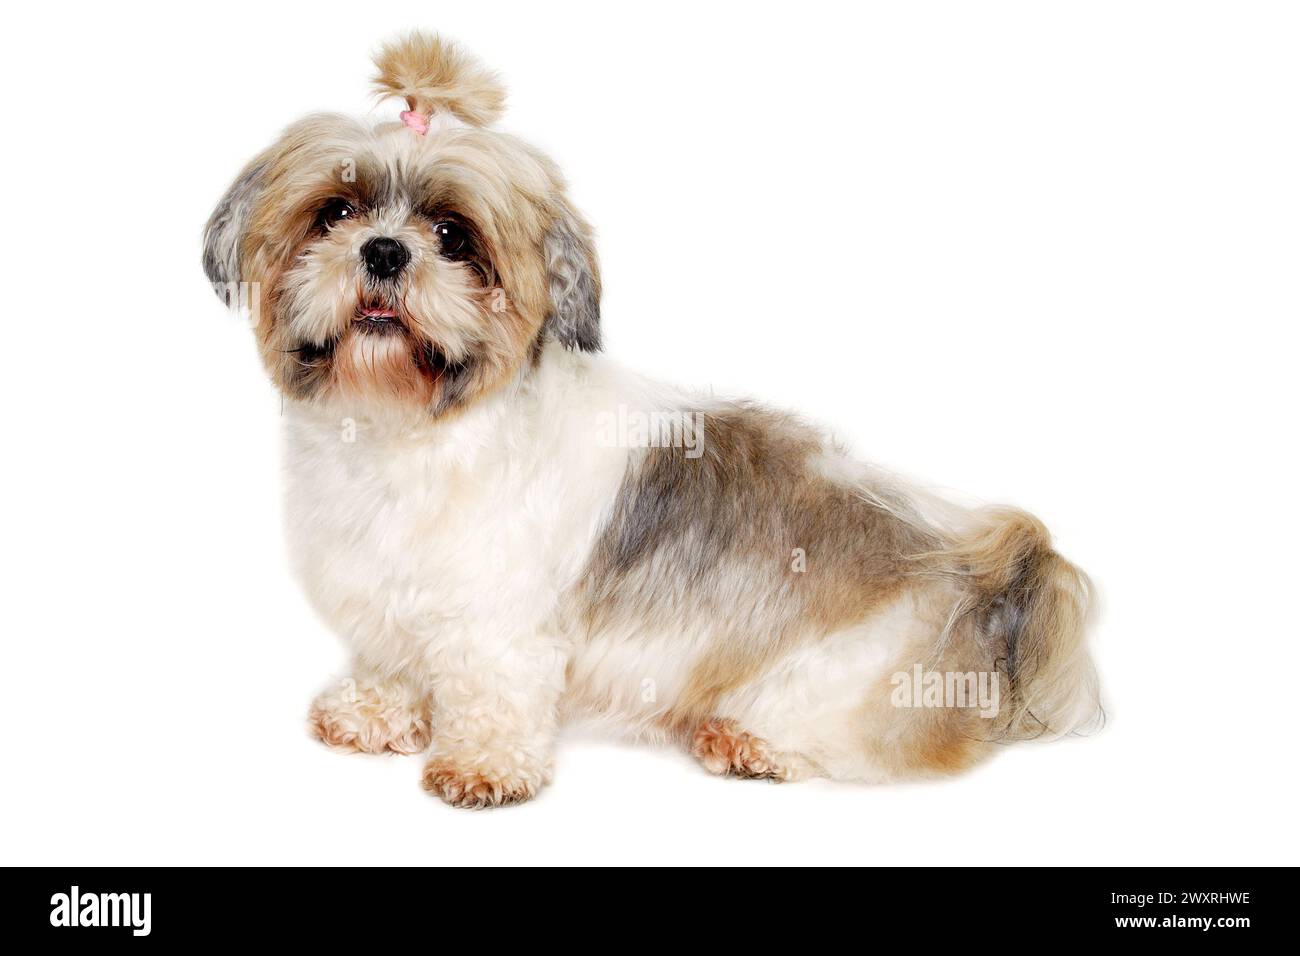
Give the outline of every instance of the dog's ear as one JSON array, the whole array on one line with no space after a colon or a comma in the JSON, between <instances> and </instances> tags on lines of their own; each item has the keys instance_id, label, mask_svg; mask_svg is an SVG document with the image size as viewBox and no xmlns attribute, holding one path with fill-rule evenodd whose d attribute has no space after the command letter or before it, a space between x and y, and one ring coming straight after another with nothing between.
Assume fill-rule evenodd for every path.
<instances>
[{"instance_id":1,"label":"dog's ear","mask_svg":"<svg viewBox=\"0 0 1300 956\"><path fill-rule=\"evenodd\" d=\"M240 284L246 277L241 278L241 249L257 196L262 187L266 163L262 156L245 167L214 210L205 228L203 246L203 268L217 295L229 306L234 306L240 301L236 294Z\"/></svg>"},{"instance_id":2,"label":"dog's ear","mask_svg":"<svg viewBox=\"0 0 1300 956\"><path fill-rule=\"evenodd\" d=\"M566 348L595 352L601 347L599 269L590 227L567 203L561 202L559 211L546 236L544 245L552 310L545 323L546 330Z\"/></svg>"}]
</instances>

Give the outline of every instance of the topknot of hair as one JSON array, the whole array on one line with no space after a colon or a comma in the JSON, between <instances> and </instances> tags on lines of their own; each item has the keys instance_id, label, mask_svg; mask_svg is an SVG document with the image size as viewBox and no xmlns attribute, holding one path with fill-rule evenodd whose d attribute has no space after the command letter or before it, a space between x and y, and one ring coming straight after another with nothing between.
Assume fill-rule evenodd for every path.
<instances>
[{"instance_id":1,"label":"topknot of hair","mask_svg":"<svg viewBox=\"0 0 1300 956\"><path fill-rule=\"evenodd\" d=\"M409 110L431 117L440 113L450 113L472 126L487 126L499 118L504 110L506 96L505 89L497 75L451 41L433 34L413 32L385 45L374 59L379 72L374 79L376 93L382 96L394 95L404 98Z\"/></svg>"}]
</instances>

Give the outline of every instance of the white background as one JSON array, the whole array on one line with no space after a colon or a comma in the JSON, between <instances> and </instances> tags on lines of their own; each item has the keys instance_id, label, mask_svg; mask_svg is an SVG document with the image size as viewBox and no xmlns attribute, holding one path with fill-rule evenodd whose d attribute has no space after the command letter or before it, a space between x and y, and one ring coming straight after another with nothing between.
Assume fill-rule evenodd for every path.
<instances>
[{"instance_id":1,"label":"white background","mask_svg":"<svg viewBox=\"0 0 1300 956\"><path fill-rule=\"evenodd\" d=\"M4 489L1 861L8 863L502 863L1296 864L1296 323L1300 315L1300 23L1284 3L646 4L638 14L619 4L262 3L22 8L4 39ZM305 736L307 702L346 663L342 647L311 614L289 577L280 533L278 400L258 367L248 330L219 307L199 268L201 226L238 168L294 117L316 108L395 115L368 100L369 52L396 29L441 28L504 73L513 105L502 126L540 143L568 170L575 199L600 231L608 352L662 378L791 405L836 427L865 456L934 484L1034 509L1099 585L1105 610L1095 639L1111 721L1098 737L1018 747L954 782L874 788L818 782L784 786L710 778L680 753L571 739L561 746L556 783L531 805L483 814L449 810L419 789L419 758L341 757Z\"/></svg>"}]
</instances>

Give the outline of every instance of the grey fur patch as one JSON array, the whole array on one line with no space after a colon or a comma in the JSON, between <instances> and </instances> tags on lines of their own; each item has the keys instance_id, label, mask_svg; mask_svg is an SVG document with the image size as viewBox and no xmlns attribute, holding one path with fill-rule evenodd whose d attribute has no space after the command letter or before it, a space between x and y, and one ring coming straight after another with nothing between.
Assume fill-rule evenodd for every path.
<instances>
[{"instance_id":1,"label":"grey fur patch","mask_svg":"<svg viewBox=\"0 0 1300 956\"><path fill-rule=\"evenodd\" d=\"M553 308L545 323L546 330L567 348L598 352L601 344L600 311L600 284L594 250L588 230L573 214L555 220L545 239L545 254L547 263L549 287Z\"/></svg>"},{"instance_id":2,"label":"grey fur patch","mask_svg":"<svg viewBox=\"0 0 1300 956\"><path fill-rule=\"evenodd\" d=\"M856 488L827 479L808 464L822 446L821 434L786 415L748 404L726 404L701 412L702 456L691 458L684 447L649 448L633 459L587 568L585 594L592 623L642 620L673 629L708 620L736 637L742 653L759 658L790 635L824 633L860 618L917 570L913 557L936 546L933 538L864 497ZM794 548L806 554L807 571L791 569Z\"/></svg>"},{"instance_id":3,"label":"grey fur patch","mask_svg":"<svg viewBox=\"0 0 1300 956\"><path fill-rule=\"evenodd\" d=\"M265 169L265 163L252 163L244 169L218 204L205 227L203 250L203 268L216 293L228 305L235 305L235 291L241 279L239 265L240 249Z\"/></svg>"}]
</instances>

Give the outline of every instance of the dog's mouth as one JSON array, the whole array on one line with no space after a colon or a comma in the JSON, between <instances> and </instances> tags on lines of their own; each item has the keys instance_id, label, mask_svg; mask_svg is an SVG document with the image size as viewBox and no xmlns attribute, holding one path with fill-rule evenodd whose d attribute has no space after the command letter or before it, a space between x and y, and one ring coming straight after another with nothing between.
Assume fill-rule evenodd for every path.
<instances>
[{"instance_id":1,"label":"dog's mouth","mask_svg":"<svg viewBox=\"0 0 1300 956\"><path fill-rule=\"evenodd\" d=\"M353 327L364 334L401 334L406 328L397 310L388 306L362 303L358 308L353 320Z\"/></svg>"},{"instance_id":2,"label":"dog's mouth","mask_svg":"<svg viewBox=\"0 0 1300 956\"><path fill-rule=\"evenodd\" d=\"M437 347L414 333L400 309L386 302L366 297L359 302L351 324L355 333L364 336L404 336L411 349L411 359L422 375L436 384L446 374L463 370L465 363L453 362Z\"/></svg>"}]
</instances>

